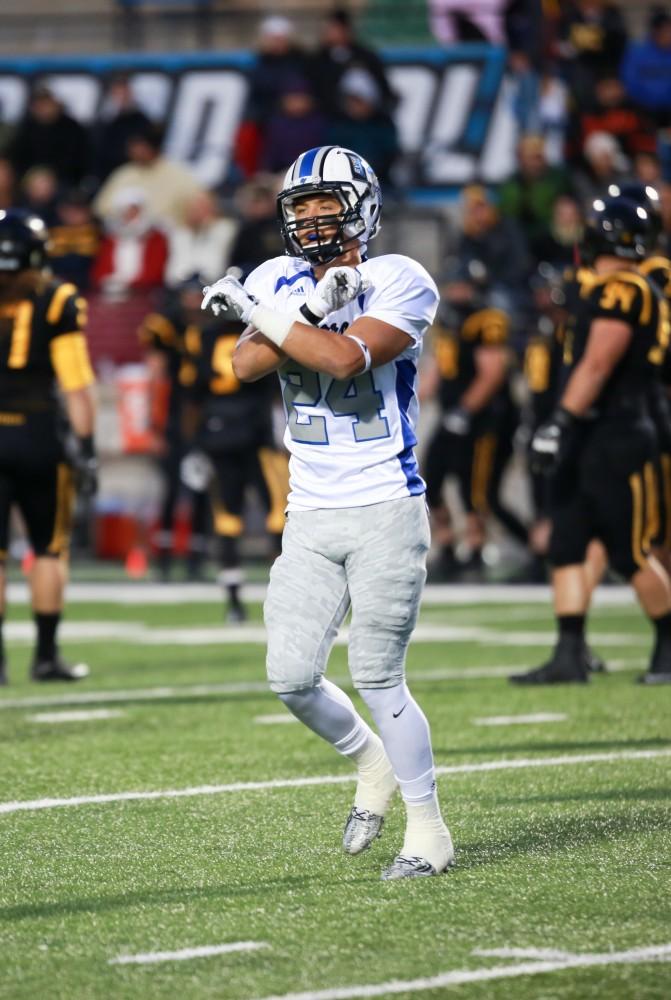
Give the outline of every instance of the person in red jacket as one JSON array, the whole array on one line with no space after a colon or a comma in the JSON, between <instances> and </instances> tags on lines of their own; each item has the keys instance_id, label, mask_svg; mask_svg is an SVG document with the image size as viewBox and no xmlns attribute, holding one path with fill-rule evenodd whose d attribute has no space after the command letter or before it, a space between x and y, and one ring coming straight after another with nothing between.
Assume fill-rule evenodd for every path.
<instances>
[{"instance_id":1,"label":"person in red jacket","mask_svg":"<svg viewBox=\"0 0 671 1000\"><path fill-rule=\"evenodd\" d=\"M107 224L107 230L100 247L93 269L92 279L93 287L104 293L106 297L119 300L127 297L131 292L148 291L162 286L168 251L166 236L154 224L146 210L144 192L138 188L126 188L118 193L113 214Z\"/></svg>"}]
</instances>

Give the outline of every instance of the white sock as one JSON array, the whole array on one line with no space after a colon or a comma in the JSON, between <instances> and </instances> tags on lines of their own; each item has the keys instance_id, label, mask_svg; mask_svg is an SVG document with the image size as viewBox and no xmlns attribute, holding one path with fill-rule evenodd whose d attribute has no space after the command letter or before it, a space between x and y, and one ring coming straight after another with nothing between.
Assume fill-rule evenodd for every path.
<instances>
[{"instance_id":1,"label":"white sock","mask_svg":"<svg viewBox=\"0 0 671 1000\"><path fill-rule=\"evenodd\" d=\"M369 729L367 739L359 749L347 755L357 764L358 779L354 802L355 808L368 811L383 817L398 786L391 763L386 753L381 738Z\"/></svg>"},{"instance_id":2,"label":"white sock","mask_svg":"<svg viewBox=\"0 0 671 1000\"><path fill-rule=\"evenodd\" d=\"M423 858L433 865L439 873L454 862L454 852L450 834L442 818L435 792L432 799L418 803L406 802L407 822L403 846L401 853L406 856Z\"/></svg>"}]
</instances>

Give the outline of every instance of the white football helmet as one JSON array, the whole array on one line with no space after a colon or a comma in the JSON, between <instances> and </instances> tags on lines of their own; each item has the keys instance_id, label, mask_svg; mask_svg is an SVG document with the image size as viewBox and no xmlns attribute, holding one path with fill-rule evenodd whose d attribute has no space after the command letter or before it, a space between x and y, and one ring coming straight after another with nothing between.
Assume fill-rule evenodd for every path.
<instances>
[{"instance_id":1,"label":"white football helmet","mask_svg":"<svg viewBox=\"0 0 671 1000\"><path fill-rule=\"evenodd\" d=\"M312 264L323 264L332 261L343 253L349 241L358 240L364 253L369 240L376 235L380 227L381 190L377 177L368 163L355 152L338 146L323 146L311 149L301 154L288 170L278 200L278 213L287 253L291 256L303 258ZM338 216L326 215L296 221L294 205L297 198L323 192L333 194L342 203L342 211ZM312 246L303 246L298 237L298 231L309 226L315 232ZM322 239L320 235L320 227L333 227L335 219L338 232Z\"/></svg>"}]
</instances>

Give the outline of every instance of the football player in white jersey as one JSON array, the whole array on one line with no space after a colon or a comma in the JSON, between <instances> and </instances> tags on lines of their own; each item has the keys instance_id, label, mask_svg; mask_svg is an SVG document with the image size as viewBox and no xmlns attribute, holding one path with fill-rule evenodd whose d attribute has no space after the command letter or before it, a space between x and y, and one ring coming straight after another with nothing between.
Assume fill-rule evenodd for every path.
<instances>
[{"instance_id":1,"label":"football player in white jersey","mask_svg":"<svg viewBox=\"0 0 671 1000\"><path fill-rule=\"evenodd\" d=\"M452 843L437 802L434 764L428 722L405 684L405 655L418 613L430 537L422 480L414 456L417 364L425 331L433 321L438 302L436 285L420 263L399 254L367 259L366 246L379 229L380 189L371 167L354 152L338 147L321 147L304 152L288 170L277 204L287 254L259 266L242 285L230 276L204 290L203 307L234 309L247 324L232 361L238 379L252 381L277 369L288 416L285 441L290 454L290 489L282 552L272 568L264 612L268 635L267 667L270 685L292 713L354 763L359 774L354 803L344 830L344 851L357 855L379 836L392 796L400 785L408 819L402 849L382 875L383 879L436 875L455 863ZM367 705L380 735L369 727L346 694L325 677L328 656L337 631L350 609L349 665L355 687Z\"/></svg>"}]
</instances>

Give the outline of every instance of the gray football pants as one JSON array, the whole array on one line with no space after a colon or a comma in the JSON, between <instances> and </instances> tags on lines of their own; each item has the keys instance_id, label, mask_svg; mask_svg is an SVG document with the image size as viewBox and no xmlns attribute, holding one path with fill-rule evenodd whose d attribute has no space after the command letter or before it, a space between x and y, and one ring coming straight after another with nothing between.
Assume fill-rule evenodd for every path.
<instances>
[{"instance_id":1,"label":"gray football pants","mask_svg":"<svg viewBox=\"0 0 671 1000\"><path fill-rule=\"evenodd\" d=\"M325 672L330 649L350 606L352 611L349 639L349 668L356 688L393 687L403 680L407 648L417 617L425 576L430 534L424 495L361 507L290 512L284 532L281 553L272 568L264 612L268 636L267 671L271 688L279 693L313 687Z\"/></svg>"}]
</instances>

